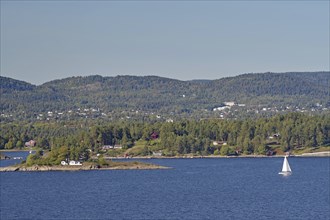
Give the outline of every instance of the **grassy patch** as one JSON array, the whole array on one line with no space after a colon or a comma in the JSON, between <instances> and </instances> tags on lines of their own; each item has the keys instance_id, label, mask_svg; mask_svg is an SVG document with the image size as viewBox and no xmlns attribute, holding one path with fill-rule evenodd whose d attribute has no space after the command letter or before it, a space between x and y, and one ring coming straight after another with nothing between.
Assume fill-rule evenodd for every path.
<instances>
[{"instance_id":1,"label":"grassy patch","mask_svg":"<svg viewBox=\"0 0 330 220\"><path fill-rule=\"evenodd\" d=\"M330 151L330 146L323 146L321 147L313 148L309 148L297 149L293 151L296 154L311 153L322 152L326 151Z\"/></svg>"},{"instance_id":2,"label":"grassy patch","mask_svg":"<svg viewBox=\"0 0 330 220\"><path fill-rule=\"evenodd\" d=\"M126 151L125 154L127 154L131 156L143 156L152 155L152 152L158 151L162 149L160 146L160 140L152 140L148 141L144 140L139 140L134 143L134 146Z\"/></svg>"}]
</instances>

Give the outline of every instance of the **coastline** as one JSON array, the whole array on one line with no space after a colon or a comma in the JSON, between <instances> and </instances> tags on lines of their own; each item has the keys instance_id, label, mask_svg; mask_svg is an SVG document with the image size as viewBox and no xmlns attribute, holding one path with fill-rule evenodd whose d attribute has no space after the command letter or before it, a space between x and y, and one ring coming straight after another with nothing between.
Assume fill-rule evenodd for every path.
<instances>
[{"instance_id":1,"label":"coastline","mask_svg":"<svg viewBox=\"0 0 330 220\"><path fill-rule=\"evenodd\" d=\"M101 166L90 164L78 166L73 166L65 165L67 166L57 165L52 166L40 165L34 165L30 166L20 165L16 165L4 167L0 167L0 172L34 172L57 171L81 171L104 170L145 170L166 169L170 169L172 168L153 164L138 162L127 162L129 161L109 166ZM221 159L244 158L280 158L286 155L276 155L272 156L258 155L228 156L212 155L210 156L181 156L167 157L163 156L157 157L147 157L149 156L141 157L134 157L130 158L118 157L107 157L104 159L114 160L149 159L205 159L209 158L212 159ZM305 153L298 155L291 155L288 157L302 157L319 158L330 157L330 151L323 152L309 153Z\"/></svg>"},{"instance_id":2,"label":"coastline","mask_svg":"<svg viewBox=\"0 0 330 220\"><path fill-rule=\"evenodd\" d=\"M116 162L109 166L101 166L93 164L88 163L80 166L73 166L65 165L67 166L57 165L52 166L42 165L38 165L26 166L22 164L4 167L0 167L0 172L33 172L56 171L80 171L103 170L138 170L136 169L144 170L167 169L172 169L168 167L147 163L139 162L135 161L129 162L129 160L140 159L152 160L153 159L216 159L249 158L281 158L286 155L275 155L271 156L261 155L254 155L222 156L218 155L200 156L184 155L182 156L174 156L170 157L166 156L141 156L125 158L126 157L104 157L104 159L109 160L127 160L124 162ZM322 151L324 152L304 153L296 155L289 155L289 157L319 158L330 157L330 151Z\"/></svg>"},{"instance_id":3,"label":"coastline","mask_svg":"<svg viewBox=\"0 0 330 220\"><path fill-rule=\"evenodd\" d=\"M138 156L126 158L127 157L104 157L104 159L109 160L116 160L116 159L120 160L141 159L191 159L212 158L240 158L281 158L287 155L282 154L284 155L275 155L271 156L261 155L251 155L225 156L217 155L197 156L190 155L174 156ZM290 157L330 157L330 151L326 151L322 152L309 153L297 154L292 154L288 156Z\"/></svg>"},{"instance_id":4,"label":"coastline","mask_svg":"<svg viewBox=\"0 0 330 220\"><path fill-rule=\"evenodd\" d=\"M33 151L37 151L34 149L0 149L0 153L3 152L28 152L32 150Z\"/></svg>"},{"instance_id":5,"label":"coastline","mask_svg":"<svg viewBox=\"0 0 330 220\"><path fill-rule=\"evenodd\" d=\"M82 171L103 170L145 170L166 169L170 169L170 167L161 166L159 165L140 163L126 163L128 164L123 164L111 166L105 166L103 167L95 165L91 165L71 166L63 166L59 165L53 166L37 165L27 166L17 165L5 167L0 167L0 172L35 172L56 171Z\"/></svg>"},{"instance_id":6,"label":"coastline","mask_svg":"<svg viewBox=\"0 0 330 220\"><path fill-rule=\"evenodd\" d=\"M323 151L325 152L320 152L308 153L304 153L300 155L297 156L304 157L330 157L330 151Z\"/></svg>"}]
</instances>

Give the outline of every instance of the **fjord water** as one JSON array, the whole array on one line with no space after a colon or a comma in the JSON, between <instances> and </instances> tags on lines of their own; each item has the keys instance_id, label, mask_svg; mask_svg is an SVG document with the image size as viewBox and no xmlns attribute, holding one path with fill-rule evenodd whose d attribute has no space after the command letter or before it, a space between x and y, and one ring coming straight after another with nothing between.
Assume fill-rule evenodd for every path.
<instances>
[{"instance_id":1,"label":"fjord water","mask_svg":"<svg viewBox=\"0 0 330 220\"><path fill-rule=\"evenodd\" d=\"M278 174L282 166L283 158L249 158L195 159L158 159L144 160L148 162L168 166L174 168L166 170L118 170L96 171L66 172L15 172L1 173L1 219L167 219L330 219L330 158L288 158L293 174L287 177Z\"/></svg>"}]
</instances>

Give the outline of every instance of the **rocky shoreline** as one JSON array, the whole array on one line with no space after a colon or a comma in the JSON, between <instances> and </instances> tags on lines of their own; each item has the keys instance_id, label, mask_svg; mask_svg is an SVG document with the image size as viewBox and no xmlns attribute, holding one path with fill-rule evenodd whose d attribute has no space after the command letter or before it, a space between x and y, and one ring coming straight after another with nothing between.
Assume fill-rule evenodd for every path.
<instances>
[{"instance_id":1,"label":"rocky shoreline","mask_svg":"<svg viewBox=\"0 0 330 220\"><path fill-rule=\"evenodd\" d=\"M239 155L225 156L217 155L197 156L190 155L174 156L137 156L126 158L128 157L106 157L105 155L104 159L109 160L116 160L116 159L120 160L127 159L125 160L136 159L189 159L210 158L220 158L218 159L225 158L275 158L279 157L281 158L285 156L287 156L283 154L278 154L280 155L265 156L267 155ZM290 157L330 157L330 151L325 151L323 152L306 153L298 154L291 154Z\"/></svg>"},{"instance_id":2,"label":"rocky shoreline","mask_svg":"<svg viewBox=\"0 0 330 220\"><path fill-rule=\"evenodd\" d=\"M40 171L38 172L47 171L77 171L100 170L128 170L139 169L143 170L162 169L169 169L171 168L158 165L146 163L138 162L123 162L119 163L115 161L112 165L106 166L101 166L93 164L84 164L80 166L72 166L66 165L68 166L56 165L52 166L38 165L27 166L23 164L5 167L0 167L0 172L31 172ZM209 156L191 156L185 155L187 156L180 156L168 157L164 156L156 157L147 157L149 156L141 157L134 157L131 159L186 159L209 158L263 158L282 157L285 155L276 155L272 156L258 155L222 156L215 155ZM325 151L323 152L305 153L297 155L289 155L292 157L330 157L330 151ZM120 159L126 159L119 157L104 157L109 160L109 159L113 160ZM4 157L0 159L5 159Z\"/></svg>"},{"instance_id":3,"label":"rocky shoreline","mask_svg":"<svg viewBox=\"0 0 330 220\"><path fill-rule=\"evenodd\" d=\"M128 164L115 166L111 166L101 167L97 165L93 165L71 166L46 166L42 165L24 166L16 166L0 167L0 172L31 172L56 171L81 171L102 170L132 170L139 169L143 170L164 169L170 169L167 167L151 164L146 164L138 163L140 164L135 164L131 163L133 164Z\"/></svg>"}]
</instances>

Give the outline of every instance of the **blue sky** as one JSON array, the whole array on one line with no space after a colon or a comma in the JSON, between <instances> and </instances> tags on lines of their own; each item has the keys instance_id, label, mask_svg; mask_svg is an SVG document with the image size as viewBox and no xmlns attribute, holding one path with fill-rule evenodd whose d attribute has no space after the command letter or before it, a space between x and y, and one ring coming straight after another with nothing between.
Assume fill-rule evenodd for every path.
<instances>
[{"instance_id":1,"label":"blue sky","mask_svg":"<svg viewBox=\"0 0 330 220\"><path fill-rule=\"evenodd\" d=\"M97 74L105 76L128 75L156 75L183 80L200 79L218 79L224 77L254 72L325 71L330 70L329 57L329 1L128 1L5 1L1 0L1 75L37 84L60 78Z\"/></svg>"}]
</instances>

